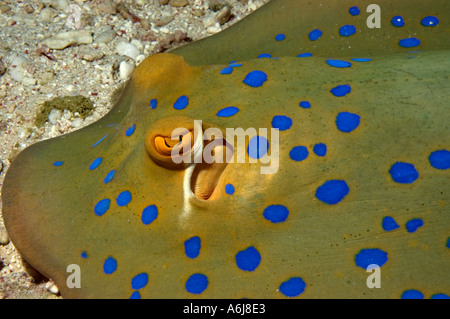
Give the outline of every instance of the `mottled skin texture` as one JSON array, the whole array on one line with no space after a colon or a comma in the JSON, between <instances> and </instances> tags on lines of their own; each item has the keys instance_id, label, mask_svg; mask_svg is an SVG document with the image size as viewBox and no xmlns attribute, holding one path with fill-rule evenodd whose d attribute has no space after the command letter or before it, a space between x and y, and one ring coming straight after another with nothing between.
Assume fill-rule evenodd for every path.
<instances>
[{"instance_id":1,"label":"mottled skin texture","mask_svg":"<svg viewBox=\"0 0 450 319\"><path fill-rule=\"evenodd\" d=\"M381 2L385 27L376 32L366 29L347 39L340 39L336 29L343 24L355 23L346 6L330 1L319 10L310 10L308 1L274 1L224 33L166 54L152 56L138 66L114 109L101 120L77 132L33 145L20 154L7 172L2 195L5 224L14 243L29 263L55 281L64 297L109 298L129 298L133 291L129 282L136 275L145 271L149 277L148 285L139 291L142 298L273 298L284 297L278 289L281 283L292 277L300 277L307 283L301 298L399 298L404 290L418 289L427 297L437 293L449 293L450 264L449 249L445 247L450 228L449 207L450 171L434 169L427 159L432 151L449 148L448 102L450 97L448 35L448 4L443 1L433 1L433 8L414 7L398 0L394 6ZM289 130L280 132L279 171L271 175L260 175L261 163L228 164L218 181L211 200L200 200L191 193L184 180L192 168L170 169L154 163L145 146L146 133L155 130L156 121L166 118L173 128L179 127L178 116L202 120L205 125L223 128L270 128L274 115L288 115L294 123ZM423 32L421 53L409 54L410 49L397 47L398 39L411 36L405 26L401 32L387 25L391 16L401 14L419 23L422 17L433 14L442 20L436 29L422 31L420 25L412 27ZM378 248L388 253L388 261L381 268L381 289L369 289L366 285L367 271L355 265L355 254L366 248ZM315 198L316 189L328 179L346 180L350 193L337 205L328 205ZM413 163L421 176L412 184L395 184L388 171L397 160ZM261 253L261 263L253 273L237 268L235 254L252 245ZM315 143L326 143L329 152L322 158L311 153L304 162L296 162L288 157L292 146L304 145L311 149ZM361 125L351 133L338 132L335 122L337 113L345 111L359 113ZM263 218L263 209L272 204L286 205L290 212L286 222L275 224ZM186 281L193 273L204 273L210 284L202 294L194 295L185 290ZM333 68L324 62L328 56L349 60L354 57L373 57L372 62L356 63L346 69ZM269 80L260 88L247 87L241 80L252 70L264 70ZM183 242L193 236L200 236L202 244L199 256L193 260L185 256ZM66 266L77 263L81 268L81 288L68 289ZM274 43L274 35L294 29L302 37L296 49L289 43ZM312 44L306 38L312 26L335 33L334 38ZM140 220L142 209L151 204L158 206L158 218L148 226ZM94 214L94 205L103 198L111 198L111 207L102 217ZM397 231L385 232L380 223L385 216L393 216L401 227ZM334 97L329 90L339 84L350 84L353 91L344 97ZM102 271L103 261L112 255L118 262L117 270L109 276ZM216 117L217 110L230 105L240 107L240 112L229 118ZM405 223L412 218L422 218L425 224L414 233L406 232ZM114 199L125 189L132 193L132 202L119 208ZM212 45L222 36L222 46L233 48L245 34L241 27L252 34L241 47L228 50ZM229 75L219 74L231 59L244 63ZM181 94L189 97L189 105L183 110L174 109L173 104ZM265 14L271 14L270 23L262 22L262 33L251 33ZM103 178L113 168L117 172L112 182L104 185ZM260 53L270 53L282 59L253 59ZM88 166L100 155L104 161L92 172ZM235 185L235 195L225 194L226 183ZM366 1L359 1L362 15L355 18L364 21ZM303 100L311 101L311 109L302 109L297 104ZM125 132L133 123L137 126L133 135L125 137ZM314 52L314 57L296 58L297 53ZM157 98L157 109L150 109L149 101ZM273 14L274 10L286 10L283 18ZM106 138L95 147L90 147L106 134ZM53 167L54 161L64 161L61 167ZM84 250L89 255L85 260L79 256ZM366 40L374 35L373 43Z\"/></svg>"}]
</instances>

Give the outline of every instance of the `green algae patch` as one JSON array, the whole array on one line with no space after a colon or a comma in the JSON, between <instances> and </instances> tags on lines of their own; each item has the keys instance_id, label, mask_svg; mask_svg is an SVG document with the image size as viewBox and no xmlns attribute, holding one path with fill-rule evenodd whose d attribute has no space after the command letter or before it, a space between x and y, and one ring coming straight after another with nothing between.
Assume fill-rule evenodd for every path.
<instances>
[{"instance_id":1,"label":"green algae patch","mask_svg":"<svg viewBox=\"0 0 450 319\"><path fill-rule=\"evenodd\" d=\"M62 111L67 110L73 113L78 112L79 116L83 119L88 116L92 114L94 107L93 103L90 99L80 95L75 96L69 96L57 97L51 100L44 102L40 110L35 119L35 125L38 127L43 127L44 123L48 121L48 117L51 111L55 109Z\"/></svg>"}]
</instances>

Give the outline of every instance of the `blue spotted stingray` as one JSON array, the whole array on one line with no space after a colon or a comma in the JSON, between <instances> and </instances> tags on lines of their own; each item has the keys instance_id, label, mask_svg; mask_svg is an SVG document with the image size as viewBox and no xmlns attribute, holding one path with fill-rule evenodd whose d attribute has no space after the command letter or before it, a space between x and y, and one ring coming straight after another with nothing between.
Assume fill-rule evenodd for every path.
<instances>
[{"instance_id":1,"label":"blue spotted stingray","mask_svg":"<svg viewBox=\"0 0 450 319\"><path fill-rule=\"evenodd\" d=\"M2 192L3 217L12 241L31 265L56 282L64 298L446 298L450 293L450 164L449 127L450 73L449 1L379 1L375 8L370 1L325 1L274 0L224 32L175 50L146 58L136 69L114 108L103 119L74 133L32 145L19 154L7 172ZM79 266L79 279L67 269L71 265ZM206 161L205 154L214 155L214 162ZM263 174L262 168L273 168Z\"/></svg>"}]
</instances>

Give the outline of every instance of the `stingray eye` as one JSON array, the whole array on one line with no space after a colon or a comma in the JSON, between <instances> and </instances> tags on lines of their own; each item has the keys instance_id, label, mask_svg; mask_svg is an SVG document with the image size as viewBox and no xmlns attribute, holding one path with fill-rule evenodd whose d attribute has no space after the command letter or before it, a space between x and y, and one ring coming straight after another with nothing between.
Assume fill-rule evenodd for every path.
<instances>
[{"instance_id":1,"label":"stingray eye","mask_svg":"<svg viewBox=\"0 0 450 319\"><path fill-rule=\"evenodd\" d=\"M160 120L154 123L147 133L145 143L147 152L154 162L161 166L172 169L182 169L194 162L195 156L201 156L203 145L201 123L197 123L193 120L185 117L172 117Z\"/></svg>"},{"instance_id":2,"label":"stingray eye","mask_svg":"<svg viewBox=\"0 0 450 319\"><path fill-rule=\"evenodd\" d=\"M156 150L161 156L171 156L173 152L178 149L182 152L186 150L190 150L193 144L194 140L194 132L186 130L186 132L182 132L182 134L176 134L170 137L162 136L156 136L154 142Z\"/></svg>"}]
</instances>

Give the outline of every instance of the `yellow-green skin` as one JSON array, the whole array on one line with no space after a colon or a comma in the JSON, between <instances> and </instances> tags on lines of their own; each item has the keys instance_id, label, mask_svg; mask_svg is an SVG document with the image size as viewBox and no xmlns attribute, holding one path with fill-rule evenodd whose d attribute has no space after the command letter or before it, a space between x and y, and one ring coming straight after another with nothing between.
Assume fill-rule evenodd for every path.
<instances>
[{"instance_id":1,"label":"yellow-green skin","mask_svg":"<svg viewBox=\"0 0 450 319\"><path fill-rule=\"evenodd\" d=\"M447 242L450 235L450 171L430 166L429 156L432 152L449 148L449 4L445 1L435 1L431 4L414 1L378 1L382 11L382 29L374 30L365 28L365 8L371 1L357 1L361 15L353 18L347 11L356 1L328 1L320 2L272 0L269 4L223 33L166 54L150 56L137 67L116 106L101 120L77 132L36 144L23 151L14 161L6 175L2 195L4 221L12 240L28 262L56 282L63 296L69 298L128 298L137 290L142 298L286 298L279 286L291 277L301 277L307 286L298 298L400 298L405 290L417 289L427 298L439 293L450 294L450 252ZM229 163L219 178L211 199L201 200L192 193L186 178L192 168L172 169L155 162L146 143L148 133L178 128L180 115L217 128L270 128L275 115L289 116L293 123L290 129L279 132L279 170L274 174L260 174L263 164L237 163ZM381 249L389 257L381 269L381 288L369 288L366 281L370 273L356 264L355 257L363 249ZM317 198L315 191L328 180L346 180L350 192L337 204L327 204ZM418 179L408 185L395 182L388 171L395 162L412 162L419 173ZM237 264L235 254L252 246L261 254L260 263L254 271L241 270ZM350 133L338 131L335 121L339 112L352 112L361 115L360 125ZM263 211L270 205L284 205L290 212L285 222L274 223L264 218ZM189 293L185 286L189 277L198 272L208 277L208 287L200 294ZM263 70L269 78L261 87L250 87L242 82L247 74L255 70ZM373 60L365 63L354 62L350 68L333 68L326 63L327 58L337 58L348 61L352 58L369 57ZM184 250L184 242L195 235L201 238L201 249L197 258L188 258ZM81 270L81 288L67 288L69 264L78 264ZM421 39L420 54L398 46L398 40L413 35ZM310 151L308 158L300 163L291 159L288 152L297 145L305 145ZM142 210L149 205L157 205L158 217L146 226L141 220ZM336 30L344 24L354 24L359 32L342 40ZM142 289L133 289L130 280L139 273L148 273L148 283ZM439 16L440 24L432 29L420 27L420 20L427 15ZM105 197L111 199L110 209L102 216L95 215L94 206ZM401 30L389 25L390 18L400 13L410 23ZM343 97L334 97L329 90L341 84L351 85L351 92ZM381 227L385 216L393 216L401 228L389 232ZM122 208L116 204L117 195L126 190L131 191L132 201ZM223 118L215 114L228 105L238 107L240 111L234 116ZM425 222L416 232L408 232L404 224L415 217ZM108 256L117 260L117 268L111 275L104 272L103 265ZM328 151L325 157L316 156L311 150L316 143L326 143ZM324 31L323 38L313 43L306 36L316 26ZM172 106L181 95L189 96L189 105L180 111ZM243 64L226 75L219 73L233 59ZM113 180L105 185L104 178L111 169L117 170ZM91 164L98 156L104 159L98 168L89 170ZM269 53L281 59L255 59L261 53ZM225 193L225 185L231 183L236 188L233 195ZM274 40L278 33L286 33L285 44ZM311 102L309 110L298 107L302 99ZM301 52L313 52L313 57L297 58ZM124 134L133 124L136 130L130 137ZM167 120L165 129L156 125L162 118ZM148 103L157 98L157 107L153 110ZM55 161L64 161L62 166L54 167ZM107 134L97 146L91 147Z\"/></svg>"}]
</instances>

